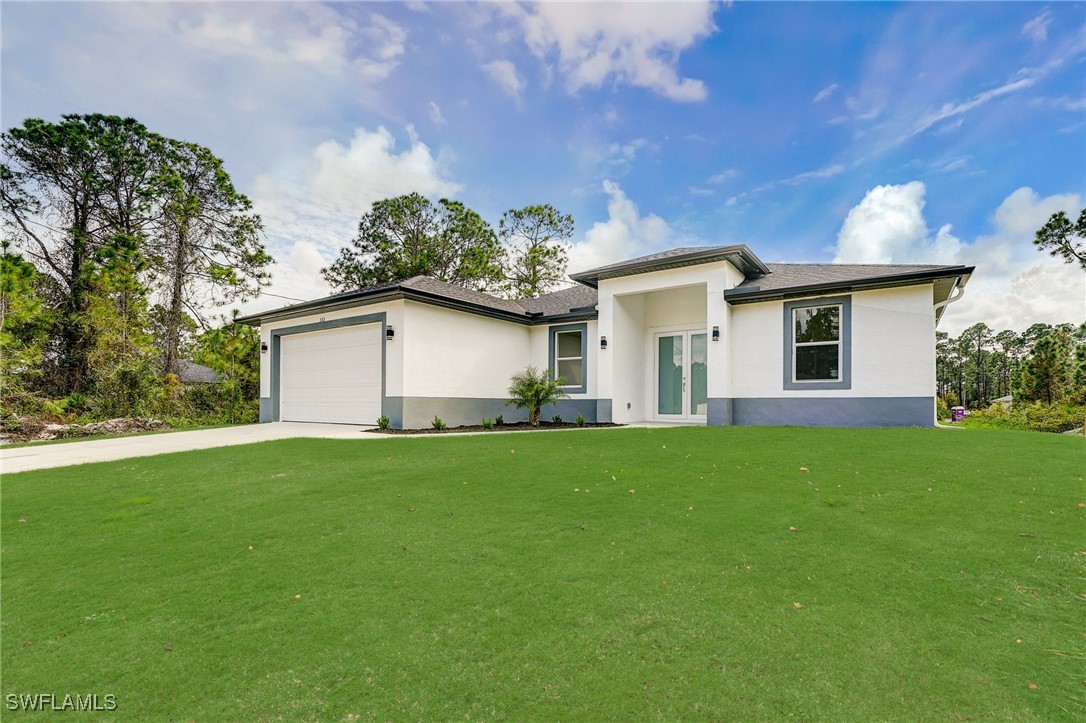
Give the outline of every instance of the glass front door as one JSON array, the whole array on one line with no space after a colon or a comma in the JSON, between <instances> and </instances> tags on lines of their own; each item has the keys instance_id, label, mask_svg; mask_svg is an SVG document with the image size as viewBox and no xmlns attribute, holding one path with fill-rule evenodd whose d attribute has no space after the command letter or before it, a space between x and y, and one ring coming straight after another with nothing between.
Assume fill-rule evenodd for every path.
<instances>
[{"instance_id":1,"label":"glass front door","mask_svg":"<svg viewBox=\"0 0 1086 723\"><path fill-rule=\"evenodd\" d=\"M655 334L656 398L656 418L668 420L704 420L707 412L707 335L703 332L682 331Z\"/></svg>"}]
</instances>

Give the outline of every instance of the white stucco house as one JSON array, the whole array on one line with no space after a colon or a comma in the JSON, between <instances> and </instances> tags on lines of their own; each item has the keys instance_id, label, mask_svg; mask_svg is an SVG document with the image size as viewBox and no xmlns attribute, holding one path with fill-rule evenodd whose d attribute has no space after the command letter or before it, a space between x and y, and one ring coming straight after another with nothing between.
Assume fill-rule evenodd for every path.
<instances>
[{"instance_id":1,"label":"white stucco house","mask_svg":"<svg viewBox=\"0 0 1086 723\"><path fill-rule=\"evenodd\" d=\"M947 304L961 297L973 267L932 265L765 264L745 245L675 249L573 274L574 287L513 302L422 276L247 316L241 320L261 328L261 420L373 424L384 414L395 428L428 427L436 414L452 427L503 414L508 421L523 419L521 411L505 406L510 376L532 364L566 378L569 397L543 415L622 423L647 421L719 425L932 426L935 414L935 329Z\"/></svg>"}]
</instances>

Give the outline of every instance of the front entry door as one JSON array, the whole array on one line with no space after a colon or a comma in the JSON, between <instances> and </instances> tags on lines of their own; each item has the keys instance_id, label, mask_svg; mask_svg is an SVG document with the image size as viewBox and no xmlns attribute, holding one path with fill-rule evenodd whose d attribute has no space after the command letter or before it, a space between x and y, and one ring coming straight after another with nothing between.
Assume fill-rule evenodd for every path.
<instances>
[{"instance_id":1,"label":"front entry door","mask_svg":"<svg viewBox=\"0 0 1086 723\"><path fill-rule=\"evenodd\" d=\"M655 334L654 348L656 401L655 418L664 421L705 421L707 410L707 333L700 331L680 331Z\"/></svg>"}]
</instances>

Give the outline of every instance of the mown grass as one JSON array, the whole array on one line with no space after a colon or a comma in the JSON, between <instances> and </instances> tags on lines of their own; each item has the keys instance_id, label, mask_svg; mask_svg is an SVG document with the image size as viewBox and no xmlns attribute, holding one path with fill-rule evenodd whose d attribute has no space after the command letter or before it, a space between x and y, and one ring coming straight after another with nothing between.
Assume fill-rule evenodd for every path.
<instances>
[{"instance_id":1,"label":"mown grass","mask_svg":"<svg viewBox=\"0 0 1086 723\"><path fill-rule=\"evenodd\" d=\"M2 693L114 693L122 720L582 719L1057 720L1085 717L1083 615L1086 446L1081 438L976 431L690 428L352 441L291 440L7 476L2 480Z\"/></svg>"}]
</instances>

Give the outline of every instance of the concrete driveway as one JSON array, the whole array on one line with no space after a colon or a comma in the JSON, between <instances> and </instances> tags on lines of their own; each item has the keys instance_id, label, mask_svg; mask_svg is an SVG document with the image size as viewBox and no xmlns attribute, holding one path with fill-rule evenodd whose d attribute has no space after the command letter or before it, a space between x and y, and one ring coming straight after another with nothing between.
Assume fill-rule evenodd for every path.
<instances>
[{"instance_id":1,"label":"concrete driveway","mask_svg":"<svg viewBox=\"0 0 1086 723\"><path fill-rule=\"evenodd\" d=\"M170 432L129 437L85 440L10 449L0 447L0 473L4 474L88 463L244 444L288 438L378 439L380 435L362 433L371 427L334 424L281 422L202 430Z\"/></svg>"}]
</instances>

